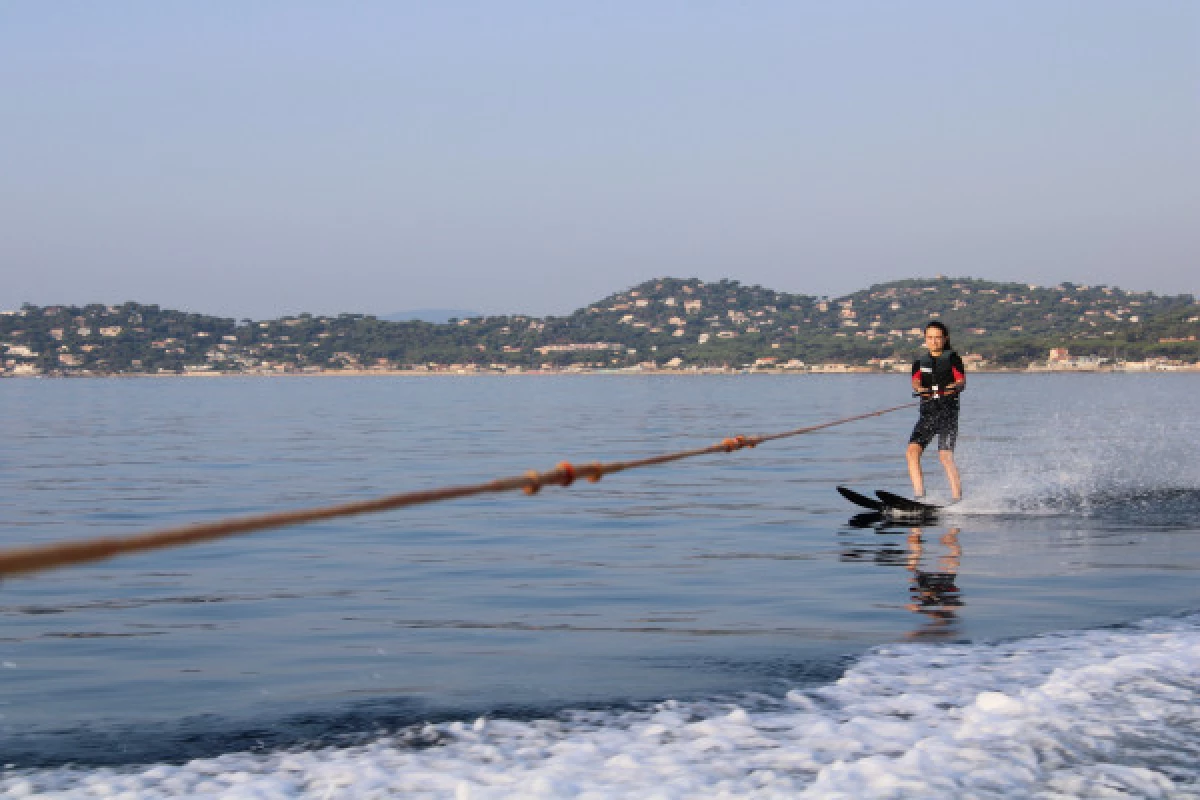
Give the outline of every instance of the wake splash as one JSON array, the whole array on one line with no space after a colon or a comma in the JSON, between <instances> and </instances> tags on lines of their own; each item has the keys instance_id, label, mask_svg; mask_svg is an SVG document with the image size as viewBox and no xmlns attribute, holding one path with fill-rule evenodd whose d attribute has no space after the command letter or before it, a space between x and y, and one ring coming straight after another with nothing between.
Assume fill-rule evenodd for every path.
<instances>
[{"instance_id":1,"label":"wake splash","mask_svg":"<svg viewBox=\"0 0 1200 800\"><path fill-rule=\"evenodd\" d=\"M997 409L981 408L967 426L958 458L964 476L966 501L955 510L980 514L1064 515L1116 519L1151 516L1165 524L1193 524L1200 515L1200 460L1195 457L1195 442L1200 440L1200 418L1180 408L1175 395L1159 396L1166 387L1151 384L1143 395L1104 391L1102 381L1086 393L1049 394L1050 402L1028 404L1028 414L1017 423Z\"/></svg>"},{"instance_id":2,"label":"wake splash","mask_svg":"<svg viewBox=\"0 0 1200 800\"><path fill-rule=\"evenodd\" d=\"M5 773L0 789L8 797L95 798L214 798L451 797L461 800L480 798L576 797L901 798L1101 797L1200 798L1200 613L1122 627L1048 635L990 644L888 646L871 651L830 685L789 692L785 698L747 697L727 702L667 702L640 711L573 712L532 722L492 719L418 726L358 747L256 754L236 753L181 764L125 769L68 768Z\"/></svg>"},{"instance_id":3,"label":"wake splash","mask_svg":"<svg viewBox=\"0 0 1200 800\"><path fill-rule=\"evenodd\" d=\"M1124 523L1146 527L1186 527L1192 530L1200 518L1200 489L1184 487L1169 487L1145 489L1092 489L1067 486L1013 494L999 498L980 492L951 509L951 513L1063 517L1079 517L1099 522Z\"/></svg>"}]
</instances>

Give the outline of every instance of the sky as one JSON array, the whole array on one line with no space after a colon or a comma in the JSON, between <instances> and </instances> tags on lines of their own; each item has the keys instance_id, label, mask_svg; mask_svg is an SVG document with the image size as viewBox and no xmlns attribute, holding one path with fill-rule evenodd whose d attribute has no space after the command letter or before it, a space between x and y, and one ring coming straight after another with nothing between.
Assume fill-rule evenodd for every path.
<instances>
[{"instance_id":1,"label":"sky","mask_svg":"<svg viewBox=\"0 0 1200 800\"><path fill-rule=\"evenodd\" d=\"M1050 285L1066 281L1172 294L1200 292L1200 3L1193 0L825 0L383 1L378 2L2 0L0 9L0 306L137 302L239 318L265 319L293 313L384 313L425 307L558 316L653 277L729 279L795 293L837 296L888 280L941 274Z\"/></svg>"}]
</instances>

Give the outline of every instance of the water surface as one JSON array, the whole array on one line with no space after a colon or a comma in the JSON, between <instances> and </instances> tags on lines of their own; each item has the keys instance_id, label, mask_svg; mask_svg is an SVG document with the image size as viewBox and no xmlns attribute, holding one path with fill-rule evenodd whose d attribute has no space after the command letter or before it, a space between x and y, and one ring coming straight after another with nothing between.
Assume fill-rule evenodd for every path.
<instances>
[{"instance_id":1,"label":"water surface","mask_svg":"<svg viewBox=\"0 0 1200 800\"><path fill-rule=\"evenodd\" d=\"M535 752L604 748L587 737L613 736L611 758L628 757L630 783L592 789L635 796L664 778L635 779L647 760L664 759L711 789L720 782L679 751L689 726L707 723L728 746L736 795L833 791L829 745L803 739L745 748L730 731L782 724L840 725L854 704L892 720L913 719L894 742L963 709L988 690L1011 701L1015 686L1044 688L1056 657L1040 635L1063 636L1081 674L1162 645L1157 675L1179 667L1171 686L1195 699L1197 662L1178 661L1198 637L1196 577L1200 562L1197 375L976 375L964 400L959 456L968 499L935 526L858 526L834 485L907 492L902 451L916 412L908 410L780 442L525 495L491 496L263 533L5 581L0 587L0 744L10 768L0 788L104 797L109 765L139 793L172 795L137 765L246 753L231 772L254 772L279 796L318 796L329 763L390 765L374 790L535 794L529 781L548 780L548 797L585 793L583 778L553 782ZM710 444L730 435L780 431L906 402L904 380L885 376L587 376L26 380L0 381L0 542L10 545L128 533L232 515L305 507L548 469L558 462L623 459ZM959 671L926 691L929 705L894 715L874 674L887 662L902 685L928 672L931 661ZM1129 767L1167 775L1173 792L1195 785L1196 772L1172 764L1167 747ZM874 733L841 731L842 762L883 757ZM1174 737L1196 747L1192 723L1153 721L1135 735ZM279 752L320 762L304 783L289 785ZM756 768L761 749L787 751L808 766ZM440 759L450 784L420 784L426 759ZM933 456L926 458L932 495L946 492ZM648 751L638 725L668 732ZM1069 723L1085 724L1092 711L1061 711ZM874 785L861 775L848 785L868 797ZM1070 755L1071 764L1109 763L1094 755ZM526 754L517 744L550 737ZM1129 699L1107 693L1110 711ZM1034 720L1033 705L1011 717Z\"/></svg>"}]
</instances>

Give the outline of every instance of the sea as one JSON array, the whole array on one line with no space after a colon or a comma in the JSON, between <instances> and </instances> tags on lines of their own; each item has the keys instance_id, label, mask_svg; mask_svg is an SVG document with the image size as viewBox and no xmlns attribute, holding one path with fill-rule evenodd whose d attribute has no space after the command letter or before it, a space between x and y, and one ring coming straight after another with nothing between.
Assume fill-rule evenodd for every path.
<instances>
[{"instance_id":1,"label":"sea","mask_svg":"<svg viewBox=\"0 0 1200 800\"><path fill-rule=\"evenodd\" d=\"M834 487L911 493L902 453L917 412L912 407L803 435L525 494L494 494L245 535L0 580L0 797L26 798L1200 798L1200 374L1156 374L976 374L964 396L958 454L966 498L932 523L901 526L863 517ZM584 375L19 379L0 381L0 548L124 535L235 516L315 507L551 469L560 462L618 461L707 446L730 436L772 434L911 402L906 375ZM947 481L932 451L924 459L931 501L948 499Z\"/></svg>"}]
</instances>

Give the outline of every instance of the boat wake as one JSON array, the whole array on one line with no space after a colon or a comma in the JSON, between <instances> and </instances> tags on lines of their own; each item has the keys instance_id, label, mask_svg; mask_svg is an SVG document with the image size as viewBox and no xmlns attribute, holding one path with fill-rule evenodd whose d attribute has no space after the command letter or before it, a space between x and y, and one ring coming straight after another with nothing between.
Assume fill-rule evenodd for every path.
<instances>
[{"instance_id":1,"label":"boat wake","mask_svg":"<svg viewBox=\"0 0 1200 800\"><path fill-rule=\"evenodd\" d=\"M316 797L424 795L482 798L603 796L680 798L700 796L840 798L1070 796L1200 797L1200 613L1118 627L1038 636L997 643L887 646L868 653L833 682L774 698L759 696L689 703L670 701L639 710L577 711L531 720L483 719L416 726L352 747L325 747L259 754L240 752L180 764L121 768L65 768L8 772L0 780L0 792L13 797Z\"/></svg>"}]
</instances>

